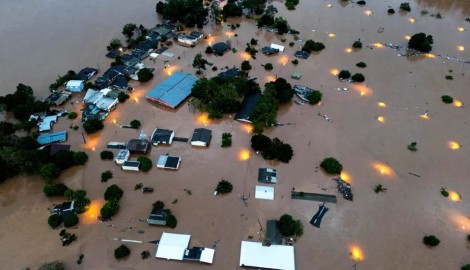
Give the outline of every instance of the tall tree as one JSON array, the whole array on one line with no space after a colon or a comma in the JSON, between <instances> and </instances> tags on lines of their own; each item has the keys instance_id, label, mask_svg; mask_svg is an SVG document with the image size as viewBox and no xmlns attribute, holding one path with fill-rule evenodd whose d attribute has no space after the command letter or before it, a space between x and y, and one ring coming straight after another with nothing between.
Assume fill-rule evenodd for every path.
<instances>
[{"instance_id":1,"label":"tall tree","mask_svg":"<svg viewBox=\"0 0 470 270\"><path fill-rule=\"evenodd\" d=\"M207 60L203 58L201 53L198 53L194 58L192 66L194 67L192 68L197 68L199 72L202 69L206 70L205 69L205 65L207 64Z\"/></svg>"}]
</instances>

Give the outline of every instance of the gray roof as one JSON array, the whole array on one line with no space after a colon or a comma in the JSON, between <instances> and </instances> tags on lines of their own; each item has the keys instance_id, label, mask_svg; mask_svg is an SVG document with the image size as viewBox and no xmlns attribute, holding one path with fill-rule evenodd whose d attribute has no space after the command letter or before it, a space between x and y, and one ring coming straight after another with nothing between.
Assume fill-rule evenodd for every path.
<instances>
[{"instance_id":1,"label":"gray roof","mask_svg":"<svg viewBox=\"0 0 470 270\"><path fill-rule=\"evenodd\" d=\"M150 142L144 139L132 139L128 141L127 145L127 149L131 152L137 152L146 154L149 150L150 146Z\"/></svg>"},{"instance_id":2,"label":"gray roof","mask_svg":"<svg viewBox=\"0 0 470 270\"><path fill-rule=\"evenodd\" d=\"M198 128L194 130L191 142L199 141L209 144L212 136L212 134L211 130L203 128Z\"/></svg>"},{"instance_id":3,"label":"gray roof","mask_svg":"<svg viewBox=\"0 0 470 270\"><path fill-rule=\"evenodd\" d=\"M166 224L167 216L166 212L162 209L158 209L154 208L149 216L149 217L147 220L148 224L154 225L158 225L165 226Z\"/></svg>"},{"instance_id":4,"label":"gray roof","mask_svg":"<svg viewBox=\"0 0 470 270\"><path fill-rule=\"evenodd\" d=\"M156 128L153 133L151 139L152 143L161 143L170 144L171 137L174 132L173 130L166 129L162 129Z\"/></svg>"},{"instance_id":5,"label":"gray roof","mask_svg":"<svg viewBox=\"0 0 470 270\"><path fill-rule=\"evenodd\" d=\"M180 104L191 94L192 88L198 78L190 74L178 72L173 75L162 82L153 89L147 93L146 97L151 100L160 104L164 106L169 107L174 109Z\"/></svg>"},{"instance_id":6,"label":"gray roof","mask_svg":"<svg viewBox=\"0 0 470 270\"><path fill-rule=\"evenodd\" d=\"M235 120L246 122L251 122L250 118L256 106L259 102L262 96L260 93L256 93L258 94L249 95L245 96L243 101L241 110L237 112L235 116Z\"/></svg>"},{"instance_id":7,"label":"gray roof","mask_svg":"<svg viewBox=\"0 0 470 270\"><path fill-rule=\"evenodd\" d=\"M260 168L259 171L258 176L258 180L259 182L268 183L277 183L277 179L276 174L277 176L277 172L275 169L267 168Z\"/></svg>"},{"instance_id":8,"label":"gray roof","mask_svg":"<svg viewBox=\"0 0 470 270\"><path fill-rule=\"evenodd\" d=\"M278 220L269 220L267 221L266 230L266 241L267 241L271 244L278 244L278 245L282 244L282 235L279 228L279 224Z\"/></svg>"}]
</instances>

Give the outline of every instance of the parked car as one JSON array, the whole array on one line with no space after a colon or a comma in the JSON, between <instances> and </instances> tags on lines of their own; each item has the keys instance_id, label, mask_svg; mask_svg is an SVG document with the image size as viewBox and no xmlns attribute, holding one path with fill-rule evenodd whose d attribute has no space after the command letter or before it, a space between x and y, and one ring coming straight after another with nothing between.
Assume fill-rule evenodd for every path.
<instances>
[{"instance_id":1,"label":"parked car","mask_svg":"<svg viewBox=\"0 0 470 270\"><path fill-rule=\"evenodd\" d=\"M142 190L143 193L151 193L155 190L151 187L144 187Z\"/></svg>"}]
</instances>

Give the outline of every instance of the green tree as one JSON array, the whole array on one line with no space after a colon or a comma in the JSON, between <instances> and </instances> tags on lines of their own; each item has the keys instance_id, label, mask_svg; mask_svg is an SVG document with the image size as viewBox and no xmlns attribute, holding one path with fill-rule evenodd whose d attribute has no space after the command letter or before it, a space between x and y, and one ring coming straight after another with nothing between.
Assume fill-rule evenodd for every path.
<instances>
[{"instance_id":1,"label":"green tree","mask_svg":"<svg viewBox=\"0 0 470 270\"><path fill-rule=\"evenodd\" d=\"M148 158L144 156L141 156L136 160L140 162L140 170L144 172L145 172L149 171L152 167L152 161Z\"/></svg>"},{"instance_id":2,"label":"green tree","mask_svg":"<svg viewBox=\"0 0 470 270\"><path fill-rule=\"evenodd\" d=\"M66 216L64 220L64 226L67 228L72 227L78 224L79 220L78 216L76 214L72 213Z\"/></svg>"},{"instance_id":3,"label":"green tree","mask_svg":"<svg viewBox=\"0 0 470 270\"><path fill-rule=\"evenodd\" d=\"M411 10L410 4L407 2L403 2L402 4L401 2L399 9L405 11L410 12Z\"/></svg>"},{"instance_id":4,"label":"green tree","mask_svg":"<svg viewBox=\"0 0 470 270\"><path fill-rule=\"evenodd\" d=\"M166 5L164 2L160 1L156 4L156 12L159 14L163 14L164 9Z\"/></svg>"},{"instance_id":5,"label":"green tree","mask_svg":"<svg viewBox=\"0 0 470 270\"><path fill-rule=\"evenodd\" d=\"M277 159L282 162L287 163L292 159L293 155L293 151L292 147L288 144L285 144L283 143L278 147L277 152L278 152Z\"/></svg>"},{"instance_id":6,"label":"green tree","mask_svg":"<svg viewBox=\"0 0 470 270\"><path fill-rule=\"evenodd\" d=\"M43 189L43 193L48 197L55 196L63 196L64 194L68 189L68 187L62 183L58 183L56 184L46 184Z\"/></svg>"},{"instance_id":7,"label":"green tree","mask_svg":"<svg viewBox=\"0 0 470 270\"><path fill-rule=\"evenodd\" d=\"M251 147L256 151L264 151L270 147L272 143L270 138L262 134L255 134L251 139Z\"/></svg>"},{"instance_id":8,"label":"green tree","mask_svg":"<svg viewBox=\"0 0 470 270\"><path fill-rule=\"evenodd\" d=\"M61 150L53 155L52 159L54 163L60 170L64 170L69 168L73 166L74 164L73 154L71 151Z\"/></svg>"},{"instance_id":9,"label":"green tree","mask_svg":"<svg viewBox=\"0 0 470 270\"><path fill-rule=\"evenodd\" d=\"M109 45L111 49L118 49L123 47L122 43L120 39L113 39L111 40Z\"/></svg>"},{"instance_id":10,"label":"green tree","mask_svg":"<svg viewBox=\"0 0 470 270\"><path fill-rule=\"evenodd\" d=\"M355 65L358 66L356 67L363 68L367 67L367 64L363 62L359 62Z\"/></svg>"},{"instance_id":11,"label":"green tree","mask_svg":"<svg viewBox=\"0 0 470 270\"><path fill-rule=\"evenodd\" d=\"M264 66L265 70L270 71L273 69L273 65L270 63L266 63Z\"/></svg>"},{"instance_id":12,"label":"green tree","mask_svg":"<svg viewBox=\"0 0 470 270\"><path fill-rule=\"evenodd\" d=\"M202 69L206 70L205 65L207 64L207 60L203 58L201 53L199 53L194 57L192 67L198 69L199 72Z\"/></svg>"},{"instance_id":13,"label":"green tree","mask_svg":"<svg viewBox=\"0 0 470 270\"><path fill-rule=\"evenodd\" d=\"M72 120L77 118L78 116L79 115L75 112L69 112L68 115L68 119L71 119Z\"/></svg>"},{"instance_id":14,"label":"green tree","mask_svg":"<svg viewBox=\"0 0 470 270\"><path fill-rule=\"evenodd\" d=\"M448 95L443 95L441 98L442 102L445 102L443 103L449 104L453 103L453 97L452 97Z\"/></svg>"},{"instance_id":15,"label":"green tree","mask_svg":"<svg viewBox=\"0 0 470 270\"><path fill-rule=\"evenodd\" d=\"M61 222L62 224L62 219L60 215L58 214L53 214L49 216L48 220L48 224L49 224L51 228L55 229L60 226Z\"/></svg>"},{"instance_id":16,"label":"green tree","mask_svg":"<svg viewBox=\"0 0 470 270\"><path fill-rule=\"evenodd\" d=\"M153 75L152 71L148 68L141 68L137 73L138 78L139 82L147 82L152 79L154 75Z\"/></svg>"},{"instance_id":17,"label":"green tree","mask_svg":"<svg viewBox=\"0 0 470 270\"><path fill-rule=\"evenodd\" d=\"M110 179L113 178L113 174L112 172L108 170L108 171L103 172L101 175L101 182L106 182Z\"/></svg>"},{"instance_id":18,"label":"green tree","mask_svg":"<svg viewBox=\"0 0 470 270\"><path fill-rule=\"evenodd\" d=\"M463 266L462 265L461 270L470 270L470 264L467 264Z\"/></svg>"},{"instance_id":19,"label":"green tree","mask_svg":"<svg viewBox=\"0 0 470 270\"><path fill-rule=\"evenodd\" d=\"M135 120L132 120L130 124L132 128L137 129L139 129L141 126L141 122L139 120L133 119Z\"/></svg>"},{"instance_id":20,"label":"green tree","mask_svg":"<svg viewBox=\"0 0 470 270\"><path fill-rule=\"evenodd\" d=\"M355 41L354 42L352 45L353 48L357 49L361 49L362 47L362 41L361 43L360 39L359 39Z\"/></svg>"},{"instance_id":21,"label":"green tree","mask_svg":"<svg viewBox=\"0 0 470 270\"><path fill-rule=\"evenodd\" d=\"M303 233L303 225L301 221L299 220L294 220L291 215L285 214L280 217L279 224L279 228L281 232L282 235L286 237L297 236L301 236Z\"/></svg>"},{"instance_id":22,"label":"green tree","mask_svg":"<svg viewBox=\"0 0 470 270\"><path fill-rule=\"evenodd\" d=\"M238 6L236 1L234 0L228 0L226 5L224 6L222 10L222 14L225 18L232 17L240 17L242 14L242 7Z\"/></svg>"},{"instance_id":23,"label":"green tree","mask_svg":"<svg viewBox=\"0 0 470 270\"><path fill-rule=\"evenodd\" d=\"M289 26L287 21L281 17L276 17L274 21L274 28L276 28L279 35L282 35L289 32Z\"/></svg>"},{"instance_id":24,"label":"green tree","mask_svg":"<svg viewBox=\"0 0 470 270\"><path fill-rule=\"evenodd\" d=\"M347 70L341 70L338 75L338 78L342 80L349 79L351 77L351 73Z\"/></svg>"},{"instance_id":25,"label":"green tree","mask_svg":"<svg viewBox=\"0 0 470 270\"><path fill-rule=\"evenodd\" d=\"M431 35L427 35L424 33L417 33L411 37L408 43L408 48L416 50L422 52L428 53L432 50L433 38Z\"/></svg>"},{"instance_id":26,"label":"green tree","mask_svg":"<svg viewBox=\"0 0 470 270\"><path fill-rule=\"evenodd\" d=\"M286 0L285 5L286 6L288 10L295 10L296 4L297 6L299 4L299 0Z\"/></svg>"},{"instance_id":27,"label":"green tree","mask_svg":"<svg viewBox=\"0 0 470 270\"><path fill-rule=\"evenodd\" d=\"M241 65L241 69L244 71L248 71L252 69L252 67L249 61L248 60L244 60L246 61L243 61Z\"/></svg>"},{"instance_id":28,"label":"green tree","mask_svg":"<svg viewBox=\"0 0 470 270\"><path fill-rule=\"evenodd\" d=\"M81 151L77 152L73 152L73 161L75 166L84 165L88 160L88 155L84 152Z\"/></svg>"},{"instance_id":29,"label":"green tree","mask_svg":"<svg viewBox=\"0 0 470 270\"><path fill-rule=\"evenodd\" d=\"M64 270L66 269L65 264L61 261L54 261L52 262L46 263L42 265L37 269L39 270Z\"/></svg>"},{"instance_id":30,"label":"green tree","mask_svg":"<svg viewBox=\"0 0 470 270\"><path fill-rule=\"evenodd\" d=\"M114 200L118 202L123 195L123 190L119 188L115 183L107 188L104 194L104 199L108 201Z\"/></svg>"},{"instance_id":31,"label":"green tree","mask_svg":"<svg viewBox=\"0 0 470 270\"><path fill-rule=\"evenodd\" d=\"M161 201L159 200L154 203L153 204L153 208L160 210L163 210L165 206L165 204Z\"/></svg>"},{"instance_id":32,"label":"green tree","mask_svg":"<svg viewBox=\"0 0 470 270\"><path fill-rule=\"evenodd\" d=\"M321 101L322 97L322 93L318 90L314 90L308 94L307 98L310 104L315 105L319 103Z\"/></svg>"},{"instance_id":33,"label":"green tree","mask_svg":"<svg viewBox=\"0 0 470 270\"><path fill-rule=\"evenodd\" d=\"M352 75L351 79L356 82L364 82L365 80L365 78L363 74L359 73L354 73L356 74Z\"/></svg>"},{"instance_id":34,"label":"green tree","mask_svg":"<svg viewBox=\"0 0 470 270\"><path fill-rule=\"evenodd\" d=\"M101 121L97 119L88 119L83 123L83 127L85 131L89 134L91 134L103 129L104 125L103 125L102 121Z\"/></svg>"},{"instance_id":35,"label":"green tree","mask_svg":"<svg viewBox=\"0 0 470 270\"><path fill-rule=\"evenodd\" d=\"M313 51L320 51L326 48L324 44L320 42L316 42L310 39L308 40L307 40L301 50L309 53Z\"/></svg>"},{"instance_id":36,"label":"green tree","mask_svg":"<svg viewBox=\"0 0 470 270\"><path fill-rule=\"evenodd\" d=\"M232 144L232 135L229 133L223 133L222 136L222 142L221 147L230 147Z\"/></svg>"},{"instance_id":37,"label":"green tree","mask_svg":"<svg viewBox=\"0 0 470 270\"><path fill-rule=\"evenodd\" d=\"M40 166L39 173L43 179L44 178L46 180L52 180L56 178L60 175L60 170L55 164L51 163L45 163L47 164L43 164Z\"/></svg>"},{"instance_id":38,"label":"green tree","mask_svg":"<svg viewBox=\"0 0 470 270\"><path fill-rule=\"evenodd\" d=\"M110 160L114 159L114 155L113 152L105 150L100 153L100 156L103 161L104 160Z\"/></svg>"},{"instance_id":39,"label":"green tree","mask_svg":"<svg viewBox=\"0 0 470 270\"><path fill-rule=\"evenodd\" d=\"M282 104L290 102L293 96L294 92L290 84L283 78L277 78L276 81L268 83L265 86L267 90L270 87L274 87L271 89L266 91L270 92L271 90L275 90L271 93L275 93L275 97L276 97L280 104Z\"/></svg>"},{"instance_id":40,"label":"green tree","mask_svg":"<svg viewBox=\"0 0 470 270\"><path fill-rule=\"evenodd\" d=\"M326 158L321 162L320 167L324 169L328 174L340 174L342 170L342 164L338 162L335 158L331 157L327 158Z\"/></svg>"},{"instance_id":41,"label":"green tree","mask_svg":"<svg viewBox=\"0 0 470 270\"><path fill-rule=\"evenodd\" d=\"M127 23L129 24L124 25L122 32L122 34L126 36L128 39L133 37L134 33L138 28L137 28L136 24L132 23Z\"/></svg>"},{"instance_id":42,"label":"green tree","mask_svg":"<svg viewBox=\"0 0 470 270\"><path fill-rule=\"evenodd\" d=\"M273 25L274 25L275 19L273 15L265 14L264 14L257 20L257 24L258 28L265 26L269 27Z\"/></svg>"},{"instance_id":43,"label":"green tree","mask_svg":"<svg viewBox=\"0 0 470 270\"><path fill-rule=\"evenodd\" d=\"M173 229L176 228L177 224L177 220L175 216L171 214L168 214L167 217L166 222L166 226L167 226Z\"/></svg>"},{"instance_id":44,"label":"green tree","mask_svg":"<svg viewBox=\"0 0 470 270\"><path fill-rule=\"evenodd\" d=\"M141 256L142 260L145 260L149 258L150 256L150 252L147 250L143 251L142 250Z\"/></svg>"},{"instance_id":45,"label":"green tree","mask_svg":"<svg viewBox=\"0 0 470 270\"><path fill-rule=\"evenodd\" d=\"M233 190L233 186L230 182L223 179L217 184L217 186L215 190L217 193L224 194L229 193Z\"/></svg>"},{"instance_id":46,"label":"green tree","mask_svg":"<svg viewBox=\"0 0 470 270\"><path fill-rule=\"evenodd\" d=\"M428 246L433 247L439 245L440 241L436 236L432 235L428 235L423 238L423 243Z\"/></svg>"},{"instance_id":47,"label":"green tree","mask_svg":"<svg viewBox=\"0 0 470 270\"><path fill-rule=\"evenodd\" d=\"M107 201L103 206L100 211L101 216L103 220L107 220L111 218L118 212L119 208L117 201L113 200L109 201Z\"/></svg>"},{"instance_id":48,"label":"green tree","mask_svg":"<svg viewBox=\"0 0 470 270\"><path fill-rule=\"evenodd\" d=\"M131 252L129 248L125 245L122 245L120 246L114 250L114 256L116 259L120 259L129 256Z\"/></svg>"}]
</instances>

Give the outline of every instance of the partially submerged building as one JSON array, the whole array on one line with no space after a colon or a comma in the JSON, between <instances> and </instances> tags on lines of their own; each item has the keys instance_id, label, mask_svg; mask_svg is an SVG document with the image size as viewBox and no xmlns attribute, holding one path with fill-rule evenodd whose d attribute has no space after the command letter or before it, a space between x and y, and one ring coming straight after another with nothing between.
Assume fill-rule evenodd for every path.
<instances>
[{"instance_id":1,"label":"partially submerged building","mask_svg":"<svg viewBox=\"0 0 470 270\"><path fill-rule=\"evenodd\" d=\"M98 70L90 67L86 67L79 71L76 77L77 80L87 81L91 79L96 73L97 75Z\"/></svg>"},{"instance_id":2,"label":"partially submerged building","mask_svg":"<svg viewBox=\"0 0 470 270\"><path fill-rule=\"evenodd\" d=\"M69 202L64 202L60 204L56 205L55 204L52 210L51 209L51 214L57 214L61 216L62 218L63 219L74 212L74 210L75 202L73 201Z\"/></svg>"},{"instance_id":3,"label":"partially submerged building","mask_svg":"<svg viewBox=\"0 0 470 270\"><path fill-rule=\"evenodd\" d=\"M187 46L192 46L196 44L198 40L196 37L191 36L182 34L178 36L177 40L180 45Z\"/></svg>"},{"instance_id":4,"label":"partially submerged building","mask_svg":"<svg viewBox=\"0 0 470 270\"><path fill-rule=\"evenodd\" d=\"M147 220L147 222L149 225L153 225L166 226L167 220L167 214L165 210L163 209L161 209L153 208Z\"/></svg>"},{"instance_id":5,"label":"partially submerged building","mask_svg":"<svg viewBox=\"0 0 470 270\"><path fill-rule=\"evenodd\" d=\"M132 153L146 154L149 152L151 144L149 143L151 142L145 139L132 139L128 141L126 146L128 151L129 150Z\"/></svg>"},{"instance_id":6,"label":"partially submerged building","mask_svg":"<svg viewBox=\"0 0 470 270\"><path fill-rule=\"evenodd\" d=\"M268 168L259 168L258 177L258 182L274 184L278 183L277 182L277 173L276 169Z\"/></svg>"},{"instance_id":7,"label":"partially submerged building","mask_svg":"<svg viewBox=\"0 0 470 270\"><path fill-rule=\"evenodd\" d=\"M239 68L235 68L235 67L227 70L218 74L217 77L226 78L232 78L240 76L242 73L242 72Z\"/></svg>"},{"instance_id":8,"label":"partially submerged building","mask_svg":"<svg viewBox=\"0 0 470 270\"><path fill-rule=\"evenodd\" d=\"M162 235L157 246L156 256L154 257L168 260L189 261L194 261L207 263L212 265L215 252L215 250L213 249L202 247L194 247L190 249L188 247L190 241L191 235L183 234L177 234L162 232Z\"/></svg>"},{"instance_id":9,"label":"partially submerged building","mask_svg":"<svg viewBox=\"0 0 470 270\"><path fill-rule=\"evenodd\" d=\"M237 112L235 116L235 120L239 120L237 121L252 123L250 119L251 116L256 106L259 102L261 99L262 95L260 93L256 93L258 94L246 95L244 98L242 104L242 108Z\"/></svg>"},{"instance_id":10,"label":"partially submerged building","mask_svg":"<svg viewBox=\"0 0 470 270\"><path fill-rule=\"evenodd\" d=\"M262 51L262 53L269 56L270 55L276 54L279 53L279 49L270 47L263 47L261 51Z\"/></svg>"},{"instance_id":11,"label":"partially submerged building","mask_svg":"<svg viewBox=\"0 0 470 270\"><path fill-rule=\"evenodd\" d=\"M48 144L56 142L62 142L66 141L67 137L67 132L65 131L57 131L59 132L55 132L44 134L39 135L37 139L37 142L42 145Z\"/></svg>"},{"instance_id":12,"label":"partially submerged building","mask_svg":"<svg viewBox=\"0 0 470 270\"><path fill-rule=\"evenodd\" d=\"M157 146L160 144L168 144L168 145L172 144L173 139L175 134L173 130L156 128L153 132L151 136L151 140L153 145Z\"/></svg>"},{"instance_id":13,"label":"partially submerged building","mask_svg":"<svg viewBox=\"0 0 470 270\"><path fill-rule=\"evenodd\" d=\"M69 80L65 85L65 89L71 92L81 92L84 88L84 81L82 80Z\"/></svg>"},{"instance_id":14,"label":"partially submerged building","mask_svg":"<svg viewBox=\"0 0 470 270\"><path fill-rule=\"evenodd\" d=\"M51 105L58 106L62 105L64 103L71 97L72 93L68 91L56 91L58 92L54 92L45 99L45 102Z\"/></svg>"},{"instance_id":15,"label":"partially submerged building","mask_svg":"<svg viewBox=\"0 0 470 270\"><path fill-rule=\"evenodd\" d=\"M295 261L294 246L276 245L263 246L263 244L259 242L242 241L241 246L239 266L245 267L249 267L271 269L295 270Z\"/></svg>"},{"instance_id":16,"label":"partially submerged building","mask_svg":"<svg viewBox=\"0 0 470 270\"><path fill-rule=\"evenodd\" d=\"M132 171L139 171L140 166L140 162L138 161L126 161L122 163L122 168L123 170Z\"/></svg>"},{"instance_id":17,"label":"partially submerged building","mask_svg":"<svg viewBox=\"0 0 470 270\"><path fill-rule=\"evenodd\" d=\"M179 72L177 72L162 82L153 89L147 93L146 98L150 101L169 108L174 109L184 101L191 94L192 86L196 83L197 79L196 77L190 74Z\"/></svg>"},{"instance_id":18,"label":"partially submerged building","mask_svg":"<svg viewBox=\"0 0 470 270\"><path fill-rule=\"evenodd\" d=\"M99 91L94 90L92 89L88 89L83 99L84 102L88 104L92 104L96 106L98 109L106 111L110 111L114 109L118 103L119 102L117 98L113 97L109 97L107 94L112 91L110 90L112 89L106 88Z\"/></svg>"},{"instance_id":19,"label":"partially submerged building","mask_svg":"<svg viewBox=\"0 0 470 270\"><path fill-rule=\"evenodd\" d=\"M265 239L267 244L269 245L273 244L280 245L282 244L283 237L281 231L280 232L279 221L277 220L267 220L266 229L266 235Z\"/></svg>"},{"instance_id":20,"label":"partially submerged building","mask_svg":"<svg viewBox=\"0 0 470 270\"><path fill-rule=\"evenodd\" d=\"M168 169L176 170L180 168L179 167L181 162L181 157L165 155L161 155L158 160L157 163L157 168Z\"/></svg>"},{"instance_id":21,"label":"partially submerged building","mask_svg":"<svg viewBox=\"0 0 470 270\"><path fill-rule=\"evenodd\" d=\"M65 144L51 144L49 150L49 156L53 156L57 153L61 151L65 151L69 152L71 148L71 145Z\"/></svg>"},{"instance_id":22,"label":"partially submerged building","mask_svg":"<svg viewBox=\"0 0 470 270\"><path fill-rule=\"evenodd\" d=\"M37 124L39 133L40 132L49 131L53 129L53 124L57 122L58 116L56 115L50 115L49 116L39 117Z\"/></svg>"},{"instance_id":23,"label":"partially submerged building","mask_svg":"<svg viewBox=\"0 0 470 270\"><path fill-rule=\"evenodd\" d=\"M310 55L311 54L305 51L296 51L294 55L296 57L302 59L307 59Z\"/></svg>"},{"instance_id":24,"label":"partially submerged building","mask_svg":"<svg viewBox=\"0 0 470 270\"><path fill-rule=\"evenodd\" d=\"M194 130L191 140L191 145L196 146L201 146L205 147L209 146L212 136L212 131L208 129L202 128L198 128Z\"/></svg>"},{"instance_id":25,"label":"partially submerged building","mask_svg":"<svg viewBox=\"0 0 470 270\"><path fill-rule=\"evenodd\" d=\"M121 149L116 156L114 160L115 160L116 163L121 165L122 164L128 160L130 155L130 151L126 149Z\"/></svg>"},{"instance_id":26,"label":"partially submerged building","mask_svg":"<svg viewBox=\"0 0 470 270\"><path fill-rule=\"evenodd\" d=\"M213 50L216 55L222 56L225 52L230 50L231 49L231 45L224 42L219 42L215 44L212 47Z\"/></svg>"},{"instance_id":27,"label":"partially submerged building","mask_svg":"<svg viewBox=\"0 0 470 270\"><path fill-rule=\"evenodd\" d=\"M82 122L84 122L88 120L96 119L101 121L105 119L109 113L110 112L101 109L96 106L97 105L92 104L88 104L81 110L82 118Z\"/></svg>"}]
</instances>

